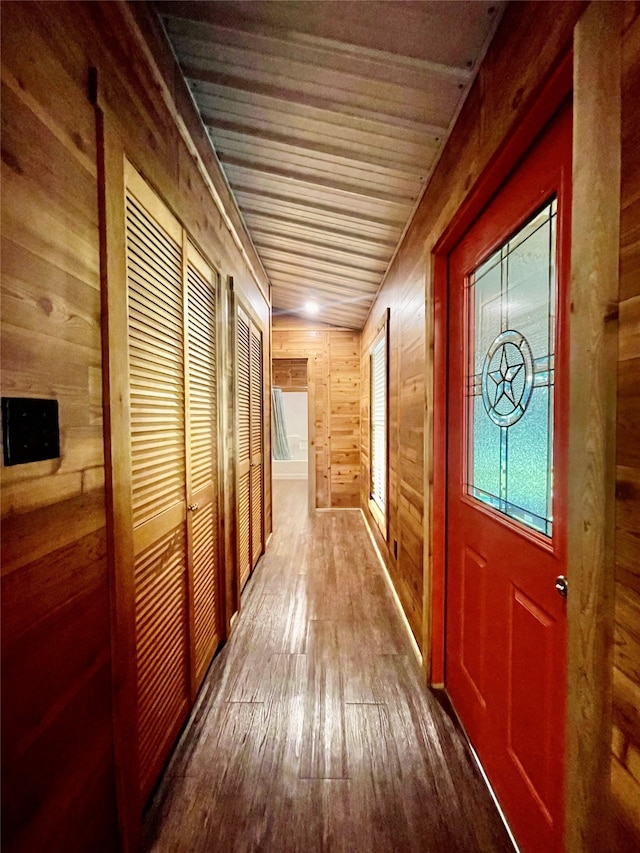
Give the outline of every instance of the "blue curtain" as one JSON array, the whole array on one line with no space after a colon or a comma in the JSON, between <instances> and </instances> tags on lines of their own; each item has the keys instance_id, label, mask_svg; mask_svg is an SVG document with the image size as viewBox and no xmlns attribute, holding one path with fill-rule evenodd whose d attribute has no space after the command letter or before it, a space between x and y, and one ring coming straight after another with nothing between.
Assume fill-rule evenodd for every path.
<instances>
[{"instance_id":1,"label":"blue curtain","mask_svg":"<svg viewBox=\"0 0 640 853\"><path fill-rule=\"evenodd\" d=\"M272 452L274 460L291 460L291 455L288 443L285 419L283 400L283 391L275 386L272 390Z\"/></svg>"}]
</instances>

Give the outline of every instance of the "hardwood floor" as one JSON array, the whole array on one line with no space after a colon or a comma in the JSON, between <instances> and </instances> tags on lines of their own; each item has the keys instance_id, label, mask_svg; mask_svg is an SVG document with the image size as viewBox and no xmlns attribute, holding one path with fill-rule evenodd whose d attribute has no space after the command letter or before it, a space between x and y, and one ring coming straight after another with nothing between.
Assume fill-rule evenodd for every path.
<instances>
[{"instance_id":1,"label":"hardwood floor","mask_svg":"<svg viewBox=\"0 0 640 853\"><path fill-rule=\"evenodd\" d=\"M242 615L228 644L213 661L195 711L144 819L146 851L260 851L267 853L396 853L424 851L510 853L514 850L460 732L442 704L427 688L359 511L326 511L307 517L305 481L274 481L274 533L266 553L244 591Z\"/></svg>"}]
</instances>

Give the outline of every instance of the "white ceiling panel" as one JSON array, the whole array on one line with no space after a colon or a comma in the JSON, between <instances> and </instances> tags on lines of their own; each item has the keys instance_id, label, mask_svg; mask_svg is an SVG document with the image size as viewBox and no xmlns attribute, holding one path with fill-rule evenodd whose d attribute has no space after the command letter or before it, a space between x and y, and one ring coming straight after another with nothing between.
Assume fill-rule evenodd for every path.
<instances>
[{"instance_id":1,"label":"white ceiling panel","mask_svg":"<svg viewBox=\"0 0 640 853\"><path fill-rule=\"evenodd\" d=\"M238 205L271 282L273 310L300 313L308 299L317 302L320 321L361 329L391 260L433 170L505 4L501 2L371 0L236 2L189 2L158 0L156 6Z\"/></svg>"}]
</instances>

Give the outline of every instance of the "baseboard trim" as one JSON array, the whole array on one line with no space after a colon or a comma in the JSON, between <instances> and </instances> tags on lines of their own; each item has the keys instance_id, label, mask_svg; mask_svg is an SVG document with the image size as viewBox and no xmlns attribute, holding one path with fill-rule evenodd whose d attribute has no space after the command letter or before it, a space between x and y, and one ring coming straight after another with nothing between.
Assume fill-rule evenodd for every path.
<instances>
[{"instance_id":1,"label":"baseboard trim","mask_svg":"<svg viewBox=\"0 0 640 853\"><path fill-rule=\"evenodd\" d=\"M409 638L412 649L420 666L422 667L423 661L421 652L410 625L405 613L383 557L380 551L364 511L360 507L359 511L362 515L363 520L378 559L382 568L384 577L391 592L393 599Z\"/></svg>"}]
</instances>

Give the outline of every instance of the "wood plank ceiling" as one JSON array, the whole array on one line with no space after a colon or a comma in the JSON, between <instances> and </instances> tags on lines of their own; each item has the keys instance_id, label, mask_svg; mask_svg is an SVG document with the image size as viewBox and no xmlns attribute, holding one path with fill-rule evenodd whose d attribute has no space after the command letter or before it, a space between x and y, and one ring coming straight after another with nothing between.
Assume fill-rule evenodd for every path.
<instances>
[{"instance_id":1,"label":"wood plank ceiling","mask_svg":"<svg viewBox=\"0 0 640 853\"><path fill-rule=\"evenodd\" d=\"M306 2L187 2L159 0L155 4L251 236L272 284L272 310L304 314L305 302L315 302L319 321L361 329L399 242L421 196L494 31L504 3L479 0L457 2L313 0Z\"/></svg>"}]
</instances>

